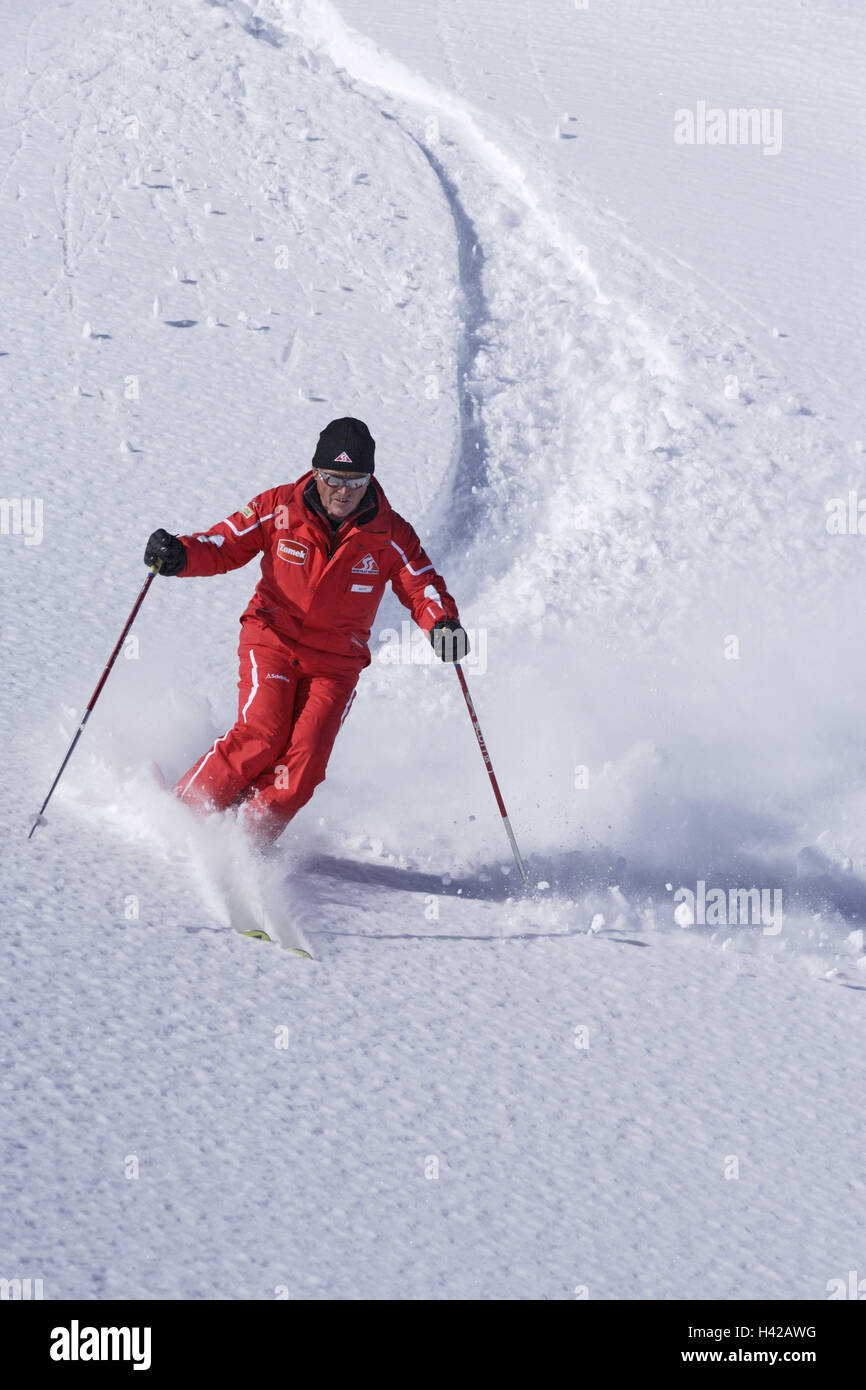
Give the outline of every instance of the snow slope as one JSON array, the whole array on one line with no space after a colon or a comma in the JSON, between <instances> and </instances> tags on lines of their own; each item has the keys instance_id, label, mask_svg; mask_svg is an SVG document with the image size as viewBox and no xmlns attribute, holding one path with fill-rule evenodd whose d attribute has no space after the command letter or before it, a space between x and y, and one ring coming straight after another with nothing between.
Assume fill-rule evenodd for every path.
<instances>
[{"instance_id":1,"label":"snow slope","mask_svg":"<svg viewBox=\"0 0 866 1390\"><path fill-rule=\"evenodd\" d=\"M730 104L759 99L711 87L750 40L749 13L726 0L725 21L689 18L671 51L671 6L658 6L651 27L634 3L553 20L550 6L447 4L423 12L340 0L23 4L2 45L4 497L41 503L41 536L3 534L4 1277L44 1277L47 1297L822 1298L829 1281L862 1264L862 914L865 869L857 535L831 535L826 503L858 486L861 458L848 402L855 352L829 353L838 313L857 318L843 217L824 230L828 252L810 271L812 232L791 214L815 200L818 170L849 217L859 214L848 171L863 142L829 158L826 133L845 119L857 53L845 0L821 5L822 42L780 37L781 5L763 12L756 52L802 132L836 73L836 106L787 164L765 179L760 150L677 150L693 159L685 176L638 74L649 51L682 92L700 72L710 97ZM519 892L454 675L411 648L396 601L385 602L378 651L335 751L328 779L267 864L255 865L229 825L212 826L207 850L147 773L155 757L171 778L234 718L236 620L254 583L252 570L203 584L156 582L54 803L47 826L25 839L143 575L142 546L153 526L209 526L262 487L298 474L334 414L358 414L378 441L378 472L392 502L418 526L476 638L466 670L531 877L531 893ZM233 856L303 928L318 959L310 966L229 933L213 865ZM771 223L782 267L758 287L735 246L706 282L719 199ZM759 888L783 900L780 929L673 914L676 890ZM565 92L580 77L580 140L571 142ZM784 315L796 353L759 324ZM637 168L655 175L665 197L641 196ZM609 70L614 39L621 75L611 111ZM598 134L578 176L585 121ZM809 302L814 344L794 306Z\"/></svg>"}]
</instances>

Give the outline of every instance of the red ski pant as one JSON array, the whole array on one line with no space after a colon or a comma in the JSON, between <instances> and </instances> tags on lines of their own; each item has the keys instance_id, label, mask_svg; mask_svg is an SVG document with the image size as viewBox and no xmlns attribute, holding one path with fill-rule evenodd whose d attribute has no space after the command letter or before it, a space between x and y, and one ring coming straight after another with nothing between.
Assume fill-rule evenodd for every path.
<instances>
[{"instance_id":1,"label":"red ski pant","mask_svg":"<svg viewBox=\"0 0 866 1390\"><path fill-rule=\"evenodd\" d=\"M290 651L253 642L240 644L239 702L237 722L177 781L173 792L188 804L205 810L224 809L243 798L239 817L258 845L272 843L323 780L333 743L353 701L358 672L336 677L317 674Z\"/></svg>"}]
</instances>

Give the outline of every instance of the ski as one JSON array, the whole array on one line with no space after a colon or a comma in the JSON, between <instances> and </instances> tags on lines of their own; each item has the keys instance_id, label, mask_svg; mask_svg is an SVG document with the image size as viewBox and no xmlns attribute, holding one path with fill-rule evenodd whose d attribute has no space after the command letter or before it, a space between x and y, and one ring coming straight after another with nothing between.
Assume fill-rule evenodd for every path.
<instances>
[{"instance_id":1,"label":"ski","mask_svg":"<svg viewBox=\"0 0 866 1390\"><path fill-rule=\"evenodd\" d=\"M312 953L302 933L286 920L276 921L274 913L268 910L260 892L246 892L238 882L234 881L222 891L231 927L241 935L279 945L287 953L303 958L312 959Z\"/></svg>"}]
</instances>

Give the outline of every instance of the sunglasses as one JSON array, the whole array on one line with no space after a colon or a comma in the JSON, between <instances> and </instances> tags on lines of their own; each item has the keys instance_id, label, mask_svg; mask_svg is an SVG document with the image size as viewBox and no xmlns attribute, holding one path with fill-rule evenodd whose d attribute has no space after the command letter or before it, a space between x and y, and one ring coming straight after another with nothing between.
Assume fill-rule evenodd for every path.
<instances>
[{"instance_id":1,"label":"sunglasses","mask_svg":"<svg viewBox=\"0 0 866 1390\"><path fill-rule=\"evenodd\" d=\"M324 472L320 469L316 469L317 474L328 487L333 488L347 487L350 491L354 491L363 487L368 483L369 474L357 479L348 479Z\"/></svg>"}]
</instances>

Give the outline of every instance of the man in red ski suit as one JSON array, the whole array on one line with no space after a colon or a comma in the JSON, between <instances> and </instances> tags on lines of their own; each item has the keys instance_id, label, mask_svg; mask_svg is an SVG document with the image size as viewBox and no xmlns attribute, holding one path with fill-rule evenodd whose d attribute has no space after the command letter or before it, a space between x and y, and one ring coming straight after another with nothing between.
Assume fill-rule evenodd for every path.
<instances>
[{"instance_id":1,"label":"man in red ski suit","mask_svg":"<svg viewBox=\"0 0 866 1390\"><path fill-rule=\"evenodd\" d=\"M160 528L150 536L144 558L147 565L161 561L161 575L206 576L233 570L261 554L261 578L241 621L238 721L176 782L174 793L196 809L213 810L240 804L239 817L259 847L273 842L323 779L334 740L352 704L360 671L372 661L367 642L387 581L445 661L460 661L468 647L455 604L409 523L391 508L380 485L373 478L375 444L364 422L348 417L332 421L321 433L311 469L294 482L268 489L207 532L177 537Z\"/></svg>"}]
</instances>

